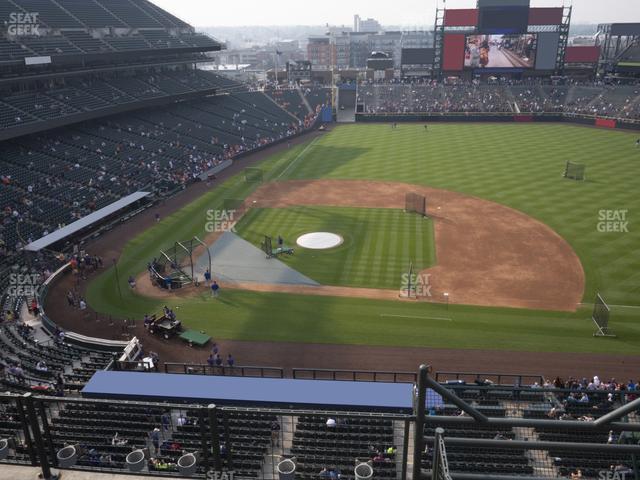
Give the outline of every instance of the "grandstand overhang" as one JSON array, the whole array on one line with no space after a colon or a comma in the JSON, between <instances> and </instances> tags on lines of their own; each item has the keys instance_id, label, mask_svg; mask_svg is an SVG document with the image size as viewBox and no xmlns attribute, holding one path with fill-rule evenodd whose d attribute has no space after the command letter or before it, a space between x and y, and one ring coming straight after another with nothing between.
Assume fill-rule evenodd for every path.
<instances>
[{"instance_id":1,"label":"grandstand overhang","mask_svg":"<svg viewBox=\"0 0 640 480\"><path fill-rule=\"evenodd\" d=\"M77 233L90 227L116 213L128 207L151 194L150 192L139 191L131 194L72 223L28 244L25 248L26 251L37 252L59 242L69 238Z\"/></svg>"},{"instance_id":2,"label":"grandstand overhang","mask_svg":"<svg viewBox=\"0 0 640 480\"><path fill-rule=\"evenodd\" d=\"M178 55L213 52L222 50L222 46L218 44L210 46L157 49L151 49L120 51L114 52L50 55L50 61L45 66L58 67L64 67L83 66L94 63L110 63L129 60L138 61L142 58L154 58L159 59L174 55ZM24 67L27 71L31 68L43 69L43 65L29 65L26 58L7 61L0 61L0 70L4 67Z\"/></svg>"}]
</instances>

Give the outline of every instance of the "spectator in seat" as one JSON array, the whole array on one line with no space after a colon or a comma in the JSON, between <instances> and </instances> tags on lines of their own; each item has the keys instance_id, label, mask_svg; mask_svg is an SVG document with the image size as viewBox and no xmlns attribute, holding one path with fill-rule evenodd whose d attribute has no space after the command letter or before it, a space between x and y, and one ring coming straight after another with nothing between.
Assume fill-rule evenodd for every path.
<instances>
[{"instance_id":1,"label":"spectator in seat","mask_svg":"<svg viewBox=\"0 0 640 480\"><path fill-rule=\"evenodd\" d=\"M378 452L372 459L374 463L381 463L386 461L387 460L382 452Z\"/></svg>"},{"instance_id":2,"label":"spectator in seat","mask_svg":"<svg viewBox=\"0 0 640 480\"><path fill-rule=\"evenodd\" d=\"M336 420L332 418L328 418L326 422L326 427L331 428L335 428L336 426Z\"/></svg>"},{"instance_id":3,"label":"spectator in seat","mask_svg":"<svg viewBox=\"0 0 640 480\"><path fill-rule=\"evenodd\" d=\"M189 422L188 418L182 413L178 416L176 423L179 426L187 425Z\"/></svg>"},{"instance_id":4,"label":"spectator in seat","mask_svg":"<svg viewBox=\"0 0 640 480\"><path fill-rule=\"evenodd\" d=\"M157 452L158 452L160 444L160 429L156 428L154 428L152 432L150 434L150 439L154 447L156 453Z\"/></svg>"},{"instance_id":5,"label":"spectator in seat","mask_svg":"<svg viewBox=\"0 0 640 480\"><path fill-rule=\"evenodd\" d=\"M37 301L34 297L31 302L29 310L33 314L31 315L38 316L39 311Z\"/></svg>"},{"instance_id":6,"label":"spectator in seat","mask_svg":"<svg viewBox=\"0 0 640 480\"><path fill-rule=\"evenodd\" d=\"M118 432L116 432L111 441L112 446L123 446L127 445L128 441L128 440L120 438Z\"/></svg>"},{"instance_id":7,"label":"spectator in seat","mask_svg":"<svg viewBox=\"0 0 640 480\"><path fill-rule=\"evenodd\" d=\"M280 432L281 428L279 423L277 420L273 420L271 424L271 441L273 446L278 446L279 442Z\"/></svg>"},{"instance_id":8,"label":"spectator in seat","mask_svg":"<svg viewBox=\"0 0 640 480\"><path fill-rule=\"evenodd\" d=\"M38 384L31 387L31 390L38 392L46 393L50 392L51 388L50 386L42 384L43 383L38 383Z\"/></svg>"},{"instance_id":9,"label":"spectator in seat","mask_svg":"<svg viewBox=\"0 0 640 480\"><path fill-rule=\"evenodd\" d=\"M162 427L164 431L168 431L170 428L170 424L171 416L169 412L164 412L161 417L161 421Z\"/></svg>"}]
</instances>

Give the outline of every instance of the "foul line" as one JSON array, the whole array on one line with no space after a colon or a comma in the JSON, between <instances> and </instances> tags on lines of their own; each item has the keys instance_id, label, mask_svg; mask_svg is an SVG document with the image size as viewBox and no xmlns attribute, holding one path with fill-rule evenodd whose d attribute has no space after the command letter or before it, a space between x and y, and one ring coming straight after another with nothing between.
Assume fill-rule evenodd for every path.
<instances>
[{"instance_id":1,"label":"foul line","mask_svg":"<svg viewBox=\"0 0 640 480\"><path fill-rule=\"evenodd\" d=\"M275 179L276 180L277 180L285 174L289 169L292 166L301 158L302 158L309 148L311 148L316 142L320 137L316 137L313 141L304 148L302 152L285 168Z\"/></svg>"},{"instance_id":2,"label":"foul line","mask_svg":"<svg viewBox=\"0 0 640 480\"><path fill-rule=\"evenodd\" d=\"M447 317L441 317L419 316L404 315L394 314L380 314L380 317L389 317L402 318L423 319L437 320L444 321L452 321L452 319Z\"/></svg>"}]
</instances>

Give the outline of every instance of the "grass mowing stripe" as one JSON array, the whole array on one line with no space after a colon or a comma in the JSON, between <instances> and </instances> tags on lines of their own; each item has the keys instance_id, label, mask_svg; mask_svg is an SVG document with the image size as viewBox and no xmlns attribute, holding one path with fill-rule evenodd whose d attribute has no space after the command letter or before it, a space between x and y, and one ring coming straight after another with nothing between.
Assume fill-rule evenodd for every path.
<instances>
[{"instance_id":1,"label":"grass mowing stripe","mask_svg":"<svg viewBox=\"0 0 640 480\"><path fill-rule=\"evenodd\" d=\"M320 137L317 137L307 145L306 146L295 158L292 162L287 165L287 167L273 180L277 180L284 176L285 173L297 162L302 158L303 158L306 152L312 148Z\"/></svg>"}]
</instances>

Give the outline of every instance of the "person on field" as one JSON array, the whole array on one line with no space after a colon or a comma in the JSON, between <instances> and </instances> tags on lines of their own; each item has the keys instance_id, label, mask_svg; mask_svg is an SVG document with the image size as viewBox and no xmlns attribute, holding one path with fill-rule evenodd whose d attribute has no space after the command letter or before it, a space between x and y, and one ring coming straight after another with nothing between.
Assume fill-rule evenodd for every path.
<instances>
[{"instance_id":1,"label":"person on field","mask_svg":"<svg viewBox=\"0 0 640 480\"><path fill-rule=\"evenodd\" d=\"M204 276L205 282L207 286L210 284L211 280L211 274L209 270L210 269L207 269L204 274Z\"/></svg>"},{"instance_id":2,"label":"person on field","mask_svg":"<svg viewBox=\"0 0 640 480\"><path fill-rule=\"evenodd\" d=\"M219 296L219 288L220 288L217 282L217 281L214 280L211 286L212 296L216 298Z\"/></svg>"}]
</instances>

